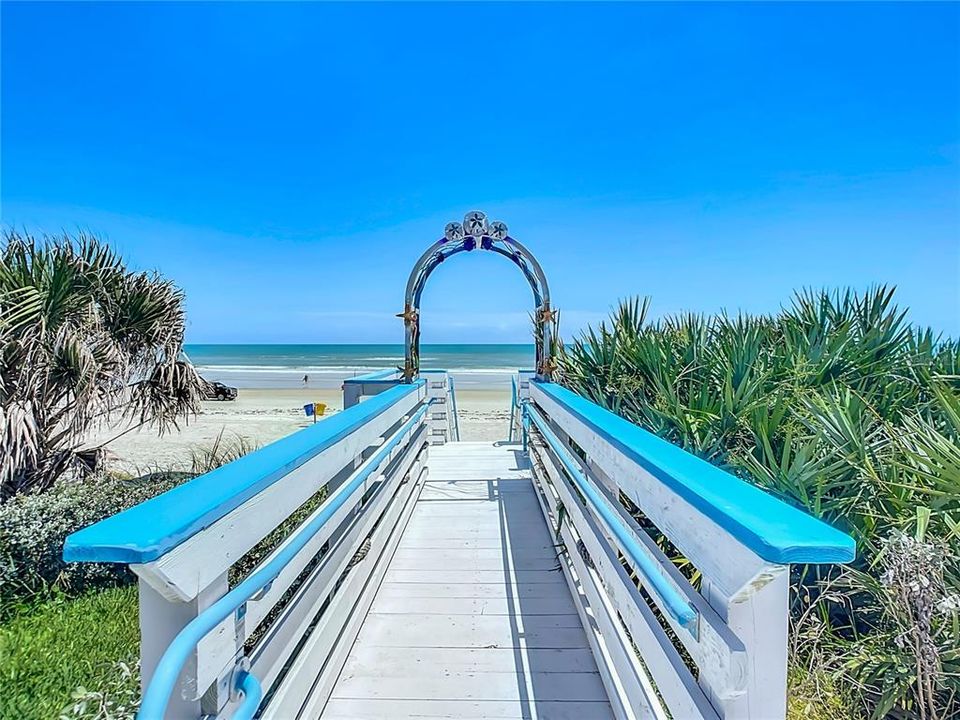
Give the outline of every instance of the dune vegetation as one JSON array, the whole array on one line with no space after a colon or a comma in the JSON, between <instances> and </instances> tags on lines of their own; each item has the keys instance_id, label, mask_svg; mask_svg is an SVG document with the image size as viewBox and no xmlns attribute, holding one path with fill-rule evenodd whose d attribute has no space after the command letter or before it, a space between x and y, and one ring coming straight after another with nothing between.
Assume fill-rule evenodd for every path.
<instances>
[{"instance_id":1,"label":"dune vegetation","mask_svg":"<svg viewBox=\"0 0 960 720\"><path fill-rule=\"evenodd\" d=\"M0 256L0 500L29 489L45 490L66 472L96 465L98 448L82 448L84 434L108 420L124 418L136 426L148 424L163 432L197 410L203 384L191 365L181 359L185 321L184 294L173 282L153 273L131 271L115 251L97 238L86 235L38 238L4 230Z\"/></svg>"},{"instance_id":2,"label":"dune vegetation","mask_svg":"<svg viewBox=\"0 0 960 720\"><path fill-rule=\"evenodd\" d=\"M0 683L6 691L0 695L0 719L43 720L60 717L75 720L132 720L140 700L138 599L134 576L124 564L64 563L61 555L65 539L71 533L150 498L196 476L212 470L257 448L243 438L220 437L210 447L197 447L181 468L130 478L102 470L81 478L64 476L44 491L22 492L0 504ZM250 572L279 543L291 527L284 525L242 558L234 567L240 575ZM316 502L292 518L297 523L316 506Z\"/></svg>"},{"instance_id":3,"label":"dune vegetation","mask_svg":"<svg viewBox=\"0 0 960 720\"><path fill-rule=\"evenodd\" d=\"M838 717L904 717L939 720L960 716L960 372L960 343L909 325L905 311L895 306L893 289L879 287L866 293L802 291L776 316L681 315L650 322L648 300L624 301L600 327L588 329L560 352L561 382L613 411L851 534L858 543L858 558L851 567L796 566L792 584L791 681L806 698L824 697L817 705Z\"/></svg>"},{"instance_id":4,"label":"dune vegetation","mask_svg":"<svg viewBox=\"0 0 960 720\"><path fill-rule=\"evenodd\" d=\"M0 538L0 718L130 718L138 696L138 649L137 596L132 575L124 566L62 563L63 542L69 533L163 491L203 468L158 473L139 479L121 478L102 469L100 448L83 444L89 431L110 420L125 420L132 428L148 424L160 432L177 426L199 407L202 380L181 356L185 323L184 294L174 283L154 273L132 271L109 245L87 234L41 238L4 229L0 251ZM216 463L221 452L215 448L192 464Z\"/></svg>"}]
</instances>

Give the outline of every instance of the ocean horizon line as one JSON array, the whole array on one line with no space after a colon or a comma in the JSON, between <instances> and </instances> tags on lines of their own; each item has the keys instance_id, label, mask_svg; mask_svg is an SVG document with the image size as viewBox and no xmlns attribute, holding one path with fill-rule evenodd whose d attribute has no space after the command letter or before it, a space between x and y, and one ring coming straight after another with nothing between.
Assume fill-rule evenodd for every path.
<instances>
[{"instance_id":1,"label":"ocean horizon line","mask_svg":"<svg viewBox=\"0 0 960 720\"><path fill-rule=\"evenodd\" d=\"M275 366L219 365L194 365L198 371L226 372L266 373L275 372L307 372L337 374L341 374L345 372L371 372L379 370L392 369L394 365L366 366ZM491 368L473 367L444 367L439 369L454 373L487 374L513 374L522 368L495 367Z\"/></svg>"},{"instance_id":2,"label":"ocean horizon line","mask_svg":"<svg viewBox=\"0 0 960 720\"><path fill-rule=\"evenodd\" d=\"M184 348L195 347L228 347L232 346L255 347L329 347L404 347L404 342L390 342L372 343L358 342L354 343L346 342L341 343L283 342L274 343L266 342L188 342L184 344ZM420 347L535 347L535 342L525 342L487 343L479 342L477 343L421 343Z\"/></svg>"},{"instance_id":3,"label":"ocean horizon line","mask_svg":"<svg viewBox=\"0 0 960 720\"><path fill-rule=\"evenodd\" d=\"M404 364L404 348L402 344L340 343L283 344L189 344L185 346L185 354L204 377L238 387L301 387L307 385L337 387L345 380L368 372L401 368ZM499 343L495 344L439 343L422 345L420 359L423 367L442 368L451 373L461 386L500 388L509 387L509 377L520 369L532 367L535 363L534 344Z\"/></svg>"}]
</instances>

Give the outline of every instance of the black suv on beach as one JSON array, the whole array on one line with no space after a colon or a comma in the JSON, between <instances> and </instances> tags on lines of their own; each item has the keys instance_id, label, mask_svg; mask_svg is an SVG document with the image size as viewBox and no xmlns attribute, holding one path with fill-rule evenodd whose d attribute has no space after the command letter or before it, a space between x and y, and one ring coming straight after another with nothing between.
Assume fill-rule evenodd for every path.
<instances>
[{"instance_id":1,"label":"black suv on beach","mask_svg":"<svg viewBox=\"0 0 960 720\"><path fill-rule=\"evenodd\" d=\"M238 392L237 388L224 385L224 383L205 381L205 388L203 392L203 400L236 400Z\"/></svg>"}]
</instances>

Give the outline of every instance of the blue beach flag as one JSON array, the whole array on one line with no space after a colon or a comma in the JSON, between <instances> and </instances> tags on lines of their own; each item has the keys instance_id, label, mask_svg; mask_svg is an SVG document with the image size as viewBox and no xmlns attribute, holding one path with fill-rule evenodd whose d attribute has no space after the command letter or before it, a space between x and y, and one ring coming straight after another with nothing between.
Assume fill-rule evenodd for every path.
<instances>
[{"instance_id":1,"label":"blue beach flag","mask_svg":"<svg viewBox=\"0 0 960 720\"><path fill-rule=\"evenodd\" d=\"M323 403L315 402L303 406L306 417L314 417L314 421L318 416L322 417L327 406Z\"/></svg>"}]
</instances>

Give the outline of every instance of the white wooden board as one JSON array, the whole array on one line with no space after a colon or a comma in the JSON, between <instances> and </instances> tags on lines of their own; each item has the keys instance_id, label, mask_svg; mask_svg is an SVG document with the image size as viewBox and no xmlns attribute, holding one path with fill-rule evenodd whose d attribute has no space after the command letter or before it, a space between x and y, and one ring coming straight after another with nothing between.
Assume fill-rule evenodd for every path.
<instances>
[{"instance_id":1,"label":"white wooden board","mask_svg":"<svg viewBox=\"0 0 960 720\"><path fill-rule=\"evenodd\" d=\"M360 720L378 718L539 718L589 720L613 717L596 664L557 560L553 536L543 520L525 459L516 452L516 446L496 446L490 443L451 443L431 448L428 464L430 474L375 599L321 717Z\"/></svg>"},{"instance_id":2,"label":"white wooden board","mask_svg":"<svg viewBox=\"0 0 960 720\"><path fill-rule=\"evenodd\" d=\"M421 648L416 655L418 663L452 672L495 673L516 672L518 655L510 648L489 648L477 649L455 648ZM409 674L404 662L409 659L409 653L403 648L368 646L356 646L344 670L354 675L405 676ZM593 655L588 649L535 649L528 651L530 665L545 673L592 673L595 669Z\"/></svg>"},{"instance_id":3,"label":"white wooden board","mask_svg":"<svg viewBox=\"0 0 960 720\"><path fill-rule=\"evenodd\" d=\"M539 718L543 720L609 720L611 716L607 701L597 702L569 701L554 702L548 701L487 701L418 699L414 700L344 699L333 698L328 704L322 716L324 720L395 720L399 718L416 718L420 720L454 719L461 720L474 720L489 719L494 720Z\"/></svg>"}]
</instances>

